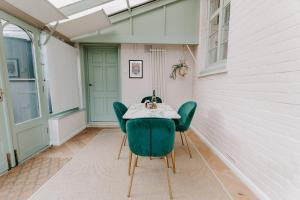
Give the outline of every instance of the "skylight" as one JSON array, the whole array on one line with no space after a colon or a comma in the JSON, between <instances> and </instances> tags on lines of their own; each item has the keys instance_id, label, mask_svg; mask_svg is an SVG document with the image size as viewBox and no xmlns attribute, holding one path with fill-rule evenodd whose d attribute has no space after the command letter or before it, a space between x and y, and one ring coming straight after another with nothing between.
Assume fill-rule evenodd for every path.
<instances>
[{"instance_id":1,"label":"skylight","mask_svg":"<svg viewBox=\"0 0 300 200\"><path fill-rule=\"evenodd\" d=\"M125 10L127 9L127 5L126 0L116 0L109 2L99 6L89 9L79 13L75 14L71 16L68 17L71 18L76 18L87 15L100 10L103 9L104 9L105 13L108 15Z\"/></svg>"},{"instance_id":2,"label":"skylight","mask_svg":"<svg viewBox=\"0 0 300 200\"><path fill-rule=\"evenodd\" d=\"M151 1L149 0L129 0L131 8L132 7L137 6L145 3Z\"/></svg>"},{"instance_id":3,"label":"skylight","mask_svg":"<svg viewBox=\"0 0 300 200\"><path fill-rule=\"evenodd\" d=\"M127 10L127 4L126 0L114 0L103 4L99 6L94 7L72 15L68 16L69 19L73 19L81 17L98 11L103 9L107 15L111 15L122 11ZM88 1L86 0L49 0L55 7L60 8L81 1ZM132 7L140 5L152 1L150 0L129 0L130 7Z\"/></svg>"},{"instance_id":4,"label":"skylight","mask_svg":"<svg viewBox=\"0 0 300 200\"><path fill-rule=\"evenodd\" d=\"M64 6L71 5L69 4L75 3L80 1L82 0L48 0L49 2L53 4L56 8L60 8Z\"/></svg>"},{"instance_id":5,"label":"skylight","mask_svg":"<svg viewBox=\"0 0 300 200\"><path fill-rule=\"evenodd\" d=\"M98 11L103 9L107 15L111 15L122 11L127 10L127 4L126 0L114 0L112 1L99 6L92 8L76 14L69 16L70 19L72 19L87 15ZM151 1L153 0L129 0L130 7L131 7L137 6Z\"/></svg>"}]
</instances>

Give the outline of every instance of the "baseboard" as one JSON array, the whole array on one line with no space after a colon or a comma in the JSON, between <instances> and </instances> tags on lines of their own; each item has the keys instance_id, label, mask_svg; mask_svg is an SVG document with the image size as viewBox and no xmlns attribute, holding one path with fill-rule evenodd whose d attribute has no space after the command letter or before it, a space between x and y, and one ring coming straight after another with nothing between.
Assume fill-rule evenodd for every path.
<instances>
[{"instance_id":1,"label":"baseboard","mask_svg":"<svg viewBox=\"0 0 300 200\"><path fill-rule=\"evenodd\" d=\"M198 131L195 127L191 126L191 128L196 135L215 153L232 171L236 176L240 178L243 183L245 183L252 192L254 192L257 197L262 200L271 200L262 190L258 188L254 182L252 181L243 173L231 162L210 142L207 138Z\"/></svg>"},{"instance_id":2,"label":"baseboard","mask_svg":"<svg viewBox=\"0 0 300 200\"><path fill-rule=\"evenodd\" d=\"M92 127L107 128L115 128L119 127L119 126L117 122L89 122L87 126L88 127Z\"/></svg>"}]
</instances>

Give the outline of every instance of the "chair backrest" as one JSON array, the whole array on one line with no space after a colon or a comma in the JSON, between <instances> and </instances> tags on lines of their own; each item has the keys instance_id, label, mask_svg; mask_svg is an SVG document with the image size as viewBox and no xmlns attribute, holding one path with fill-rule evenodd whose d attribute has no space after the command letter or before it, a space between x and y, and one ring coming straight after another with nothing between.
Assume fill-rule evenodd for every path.
<instances>
[{"instance_id":1,"label":"chair backrest","mask_svg":"<svg viewBox=\"0 0 300 200\"><path fill-rule=\"evenodd\" d=\"M141 118L137 119L133 119L128 121L126 127L127 127L128 141L129 147L132 152L137 155L142 156L146 156L159 157L168 155L172 151L174 147L175 131L175 125L173 121L169 119L153 118Z\"/></svg>"},{"instance_id":2,"label":"chair backrest","mask_svg":"<svg viewBox=\"0 0 300 200\"><path fill-rule=\"evenodd\" d=\"M190 125L194 115L197 105L197 103L193 101L190 101L185 103L179 108L178 113L181 117L179 120L179 124L181 131L185 131L189 129Z\"/></svg>"},{"instance_id":3,"label":"chair backrest","mask_svg":"<svg viewBox=\"0 0 300 200\"><path fill-rule=\"evenodd\" d=\"M114 110L120 126L121 130L125 133L126 133L126 121L127 120L123 119L123 115L127 112L128 108L123 104L120 102L114 102L113 105Z\"/></svg>"},{"instance_id":4,"label":"chair backrest","mask_svg":"<svg viewBox=\"0 0 300 200\"><path fill-rule=\"evenodd\" d=\"M148 97L144 97L141 102L141 103L145 103L146 99L147 100L151 101L152 100L152 96L146 96ZM157 101L157 103L162 103L162 99L160 97L156 97Z\"/></svg>"}]
</instances>

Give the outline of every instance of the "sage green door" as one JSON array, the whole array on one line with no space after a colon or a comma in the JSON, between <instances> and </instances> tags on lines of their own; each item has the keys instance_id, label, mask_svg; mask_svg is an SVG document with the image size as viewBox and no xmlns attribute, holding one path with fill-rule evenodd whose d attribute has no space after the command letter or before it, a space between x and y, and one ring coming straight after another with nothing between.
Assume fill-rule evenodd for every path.
<instances>
[{"instance_id":1,"label":"sage green door","mask_svg":"<svg viewBox=\"0 0 300 200\"><path fill-rule=\"evenodd\" d=\"M0 17L3 17L5 21L1 21L1 29L0 33L1 41L0 45L2 57L3 59L1 63L2 72L0 75L4 83L4 97L6 101L7 112L3 114L8 118L7 126L9 126L10 134L12 138L13 147L16 152L18 161L21 162L32 155L44 148L49 144L49 137L47 131L47 114L45 97L43 89L43 80L42 71L39 58L40 56L38 43L40 34L38 30L14 18L0 12Z\"/></svg>"},{"instance_id":2,"label":"sage green door","mask_svg":"<svg viewBox=\"0 0 300 200\"><path fill-rule=\"evenodd\" d=\"M0 174L8 170L9 166L7 160L7 154L13 152L9 147L9 141L7 136L8 132L6 124L5 114L4 116L5 111L3 95L3 83L0 78Z\"/></svg>"},{"instance_id":3,"label":"sage green door","mask_svg":"<svg viewBox=\"0 0 300 200\"><path fill-rule=\"evenodd\" d=\"M104 48L96 47L88 47L87 50L88 79L89 103L89 117L90 122L112 122L116 120L112 106L113 102L119 100L119 85L118 51L118 47L102 47Z\"/></svg>"}]
</instances>

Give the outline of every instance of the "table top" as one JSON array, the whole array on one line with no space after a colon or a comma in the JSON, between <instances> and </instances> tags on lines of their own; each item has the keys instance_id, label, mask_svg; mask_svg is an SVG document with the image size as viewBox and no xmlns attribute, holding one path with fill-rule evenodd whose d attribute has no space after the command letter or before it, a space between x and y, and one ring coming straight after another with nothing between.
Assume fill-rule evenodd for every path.
<instances>
[{"instance_id":1,"label":"table top","mask_svg":"<svg viewBox=\"0 0 300 200\"><path fill-rule=\"evenodd\" d=\"M170 106L164 103L158 103L157 105L157 109L148 109L146 108L144 103L138 103L140 104L135 104L130 106L128 109L128 111L124 114L123 118L126 119L146 118L160 118L175 119L179 119L181 118L179 114Z\"/></svg>"}]
</instances>

